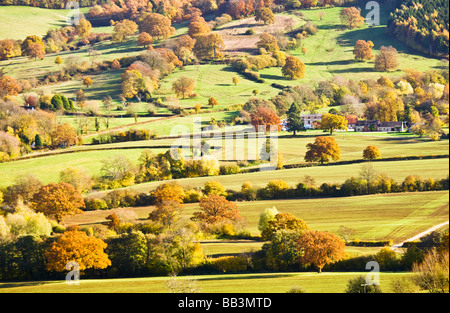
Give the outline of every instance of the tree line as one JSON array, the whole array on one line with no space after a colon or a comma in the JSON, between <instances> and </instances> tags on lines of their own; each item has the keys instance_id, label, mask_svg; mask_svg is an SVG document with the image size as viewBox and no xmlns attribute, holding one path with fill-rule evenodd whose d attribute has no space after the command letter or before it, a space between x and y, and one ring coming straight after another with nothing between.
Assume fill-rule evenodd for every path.
<instances>
[{"instance_id":1,"label":"tree line","mask_svg":"<svg viewBox=\"0 0 450 313\"><path fill-rule=\"evenodd\" d=\"M437 57L444 57L448 58L449 42L449 5L447 1L440 0L432 1L417 1L405 0L400 2L398 7L395 11L391 13L388 23L388 29L398 40L419 51L426 54Z\"/></svg>"}]
</instances>

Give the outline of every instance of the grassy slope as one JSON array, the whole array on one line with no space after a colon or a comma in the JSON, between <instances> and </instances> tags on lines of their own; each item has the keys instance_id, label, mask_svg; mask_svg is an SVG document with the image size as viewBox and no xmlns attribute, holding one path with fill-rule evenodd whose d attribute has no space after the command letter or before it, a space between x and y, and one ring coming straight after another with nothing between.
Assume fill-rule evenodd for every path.
<instances>
[{"instance_id":1,"label":"grassy slope","mask_svg":"<svg viewBox=\"0 0 450 313\"><path fill-rule=\"evenodd\" d=\"M1 22L0 33L0 40L8 38L10 39L23 40L29 35L37 35L41 37L45 35L49 29L62 27L66 25L65 21L66 15L69 11L63 10L37 8L33 7L15 6L0 6L0 18Z\"/></svg>"},{"instance_id":2,"label":"grassy slope","mask_svg":"<svg viewBox=\"0 0 450 313\"><path fill-rule=\"evenodd\" d=\"M59 181L59 172L69 167L80 168L84 169L91 175L98 175L102 166L101 161L119 155L125 156L134 163L137 163L143 149L130 149L126 150L89 151L83 152L66 154L50 156L26 160L21 160L8 163L4 163L0 164L0 175L1 177L0 186L7 186L13 184L16 178L26 174L31 173L41 180L45 184ZM157 153L166 151L166 149L155 149L154 152Z\"/></svg>"},{"instance_id":3,"label":"grassy slope","mask_svg":"<svg viewBox=\"0 0 450 313\"><path fill-rule=\"evenodd\" d=\"M324 183L342 183L352 176L358 176L361 169L361 164L352 164L350 165L328 166L272 171L262 171L250 173L232 175L178 179L176 182L185 187L203 187L206 182L213 180L219 181L226 189L235 190L240 190L243 183L250 182L256 187L265 187L270 180L283 180L291 186L295 186L307 175L314 177L317 185ZM439 159L435 160L427 160L395 161L373 163L375 170L379 173L384 173L399 182L403 181L405 177L411 174L415 174L425 178L433 178L435 179L447 177L449 168L448 159ZM155 189L162 182L151 182L129 187L137 192L148 192Z\"/></svg>"},{"instance_id":4,"label":"grassy slope","mask_svg":"<svg viewBox=\"0 0 450 313\"><path fill-rule=\"evenodd\" d=\"M342 8L337 7L321 10L326 14L321 21L318 16L318 10L302 11L306 18L318 26L318 34L302 40L302 44L308 51L304 56L300 48L292 52L293 55L299 57L306 65L305 79L294 81L285 80L281 76L281 68L275 68L261 70L261 77L269 83L276 82L285 85L296 85L300 83L312 83L330 79L334 76L340 76L357 81L364 79L377 79L381 76L399 76L403 74L400 70L410 68L421 71L426 71L432 69L440 64L439 60L421 56L389 36L386 32L386 24L374 27L370 27L365 24L356 30L341 30L339 15ZM373 60L368 62L359 62L354 59L353 50L355 44L358 39L373 41L374 45L373 54L377 54L381 46L393 45L399 52L399 71L388 73L374 72L373 67ZM386 12L382 12L382 16L388 16ZM382 19L382 23L386 23L386 19Z\"/></svg>"},{"instance_id":5,"label":"grassy slope","mask_svg":"<svg viewBox=\"0 0 450 313\"><path fill-rule=\"evenodd\" d=\"M348 280L361 276L365 277L368 272L334 273L325 273L320 274L314 273L275 273L253 274L238 274L206 275L190 277L178 277L177 280L184 280L188 278L194 278L201 293L285 293L293 287L302 287L307 293L344 293ZM167 287L168 277L148 277L144 278L124 279L93 280L81 279L78 286L74 285L70 286L63 281L37 282L13 283L0 283L0 292L11 293L75 293L79 292L100 293L166 293L170 291ZM391 282L394 278L407 277L409 273L380 273L380 287L383 292L392 292Z\"/></svg>"},{"instance_id":6,"label":"grassy slope","mask_svg":"<svg viewBox=\"0 0 450 313\"><path fill-rule=\"evenodd\" d=\"M257 227L259 219L259 215L265 208L276 207L278 211L290 213L304 220L310 228L314 230L327 231L338 234L340 225L344 225L355 230L353 239L358 238L362 240L384 240L391 239L395 242L400 242L447 220L448 220L449 208L448 191L409 193L321 199L300 199L242 202L237 203L240 213L246 220L248 230L255 235L259 234ZM79 224L81 225L92 226L92 224L104 222L110 211L92 211L76 216L68 217L63 221L67 225ZM140 219L146 219L154 207L129 208L125 210L134 210ZM195 204L185 204L181 213L189 218L194 212L199 210L199 205ZM204 252L214 254L220 251L224 253L236 253L241 251L231 251L229 247L221 245L220 250L213 246ZM248 250L253 248L243 241L241 248Z\"/></svg>"}]
</instances>

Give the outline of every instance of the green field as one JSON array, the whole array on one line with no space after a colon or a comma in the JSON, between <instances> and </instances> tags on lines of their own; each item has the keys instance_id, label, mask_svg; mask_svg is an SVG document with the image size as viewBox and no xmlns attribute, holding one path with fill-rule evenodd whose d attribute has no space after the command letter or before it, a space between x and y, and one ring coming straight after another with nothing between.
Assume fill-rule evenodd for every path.
<instances>
[{"instance_id":1,"label":"green field","mask_svg":"<svg viewBox=\"0 0 450 313\"><path fill-rule=\"evenodd\" d=\"M15 6L0 6L0 18L1 22L0 35L0 40L8 38L9 39L18 39L23 40L29 35L37 35L41 37L45 35L49 29L57 28L66 26L66 15L70 11L66 10L46 9L33 7Z\"/></svg>"},{"instance_id":2,"label":"green field","mask_svg":"<svg viewBox=\"0 0 450 313\"><path fill-rule=\"evenodd\" d=\"M208 105L208 98L215 97L219 103L213 110L225 109L228 105L243 104L253 95L253 90L257 89L259 92L259 97L268 99L276 95L280 91L267 84L262 84L251 81L236 73L227 65L213 65L207 64L205 65L192 65L186 66L181 70L176 71L161 81L161 86L155 94L155 97L167 98L168 97L176 97L175 93L171 90L173 81L182 76L186 76L196 80L196 86L194 92L198 96L192 99L179 99L178 104L183 107L187 107L191 108L200 103L204 109L212 109ZM232 78L237 75L240 82L235 86L232 82Z\"/></svg>"},{"instance_id":3,"label":"green field","mask_svg":"<svg viewBox=\"0 0 450 313\"><path fill-rule=\"evenodd\" d=\"M323 183L342 183L349 178L353 176L358 176L361 170L361 164L351 164L349 165L335 165L304 168L288 169L273 171L263 171L241 174L203 177L179 179L175 180L180 185L188 188L203 187L205 183L212 180L219 181L226 189L238 191L244 182L251 182L253 186L258 188L265 187L270 180L283 180L293 187L299 183L306 175L311 176L315 179L316 184L320 186ZM379 173L384 173L398 182L402 182L408 175L414 174L426 178L441 179L448 176L449 168L448 159L437 159L435 160L421 160L399 161L379 162L373 163L374 169ZM162 182L151 182L137 185L130 188L139 193L149 192L155 189Z\"/></svg>"},{"instance_id":4,"label":"green field","mask_svg":"<svg viewBox=\"0 0 450 313\"><path fill-rule=\"evenodd\" d=\"M318 26L317 34L302 40L302 44L308 51L304 56L302 52L302 47L292 52L292 55L299 57L306 65L305 79L294 81L284 79L281 74L281 69L275 67L261 70L261 78L265 79L267 84L276 83L290 86L302 83L313 84L323 80L329 80L335 76L339 76L356 81L367 79L377 79L383 76L403 76L402 70L412 68L419 71L425 71L436 68L441 64L440 60L429 58L419 55L411 49L388 35L386 25L389 13L383 11L381 16L385 18L381 19L382 26L370 27L365 24L359 28L351 30L341 28L341 24L339 16L342 8L338 7L320 10L301 10L304 16ZM356 40L370 40L374 43L373 54L377 54L381 46L394 46L399 52L399 67L397 71L386 73L377 72L373 70L374 65L373 60L368 62L359 62L354 59L353 50ZM325 16L320 20L317 13L321 11L325 12Z\"/></svg>"},{"instance_id":5,"label":"green field","mask_svg":"<svg viewBox=\"0 0 450 313\"><path fill-rule=\"evenodd\" d=\"M83 152L49 156L0 164L0 169L1 177L0 186L6 186L14 184L15 178L28 174L32 174L41 180L45 184L59 181L59 172L69 167L80 168L85 170L91 175L98 175L102 166L101 161L112 158L117 155L121 155L127 157L131 161L136 164L141 154L143 149L129 149L125 150L87 151ZM164 152L168 149L155 149L155 153Z\"/></svg>"},{"instance_id":6,"label":"green field","mask_svg":"<svg viewBox=\"0 0 450 313\"><path fill-rule=\"evenodd\" d=\"M254 235L260 235L257 227L260 213L267 208L276 207L279 212L290 213L304 220L309 227L314 230L326 231L338 234L341 224L355 230L354 239L369 240L386 240L391 239L396 243L400 242L432 227L448 220L449 210L448 191L433 192L403 193L393 194L321 199L304 199L237 202L240 213L246 220L248 230ZM105 222L111 211L91 211L84 214L65 218L64 223L68 225L78 224L87 226L97 223ZM250 250L258 247L243 241L243 246L235 246L236 250L230 250L230 246L221 245L219 249L212 244L208 253L217 254L219 250L223 253L240 253L239 249ZM148 215L155 207L125 208L135 211L140 219L147 219ZM190 217L194 212L199 210L198 203L183 205L182 214Z\"/></svg>"},{"instance_id":7,"label":"green field","mask_svg":"<svg viewBox=\"0 0 450 313\"><path fill-rule=\"evenodd\" d=\"M361 276L366 277L368 272L329 273L311 273L280 273L207 275L187 277L178 277L177 280L194 279L197 288L203 293L285 293L294 287L301 287L308 293L341 293L345 292L348 280ZM52 281L13 283L0 283L0 293L125 293L167 293L171 291L167 288L168 277L151 277L127 279L84 280L81 276L79 285L68 285L63 281ZM388 293L393 292L391 283L394 278L408 277L410 273L380 273L380 287L383 292Z\"/></svg>"}]
</instances>

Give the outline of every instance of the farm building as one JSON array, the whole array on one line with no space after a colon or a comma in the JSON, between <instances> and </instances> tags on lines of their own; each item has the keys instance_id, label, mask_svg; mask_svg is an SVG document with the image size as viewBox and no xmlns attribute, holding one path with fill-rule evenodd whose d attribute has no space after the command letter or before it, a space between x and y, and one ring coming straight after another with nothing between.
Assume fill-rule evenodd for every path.
<instances>
[{"instance_id":1,"label":"farm building","mask_svg":"<svg viewBox=\"0 0 450 313\"><path fill-rule=\"evenodd\" d=\"M358 117L355 115L346 115L345 117L348 123L347 130L355 130L356 124L358 121Z\"/></svg>"},{"instance_id":2,"label":"farm building","mask_svg":"<svg viewBox=\"0 0 450 313\"><path fill-rule=\"evenodd\" d=\"M302 115L302 120L304 124L305 129L311 129L316 127L314 126L316 123L320 123L322 119L322 114L304 114L306 115Z\"/></svg>"},{"instance_id":3,"label":"farm building","mask_svg":"<svg viewBox=\"0 0 450 313\"><path fill-rule=\"evenodd\" d=\"M355 125L355 131L360 132L367 132L371 131L380 132L403 132L407 130L407 128L405 122L401 121L397 122L391 121L387 122L373 121L357 121Z\"/></svg>"}]
</instances>

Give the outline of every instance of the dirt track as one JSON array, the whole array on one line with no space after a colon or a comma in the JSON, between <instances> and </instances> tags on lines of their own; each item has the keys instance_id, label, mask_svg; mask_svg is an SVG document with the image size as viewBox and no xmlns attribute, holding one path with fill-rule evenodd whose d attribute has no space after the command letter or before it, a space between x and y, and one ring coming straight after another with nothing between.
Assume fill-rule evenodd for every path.
<instances>
[{"instance_id":1,"label":"dirt track","mask_svg":"<svg viewBox=\"0 0 450 313\"><path fill-rule=\"evenodd\" d=\"M255 21L254 17L247 18L231 22L225 27L215 32L222 36L226 47L225 52L229 54L246 53L251 53L256 52L256 45L259 40L259 35L266 32L273 34L279 32L285 32L296 25L297 21L292 17L280 15L275 15L275 23L270 25L264 25L263 23ZM245 32L251 27L254 31L254 35L245 35Z\"/></svg>"}]
</instances>

